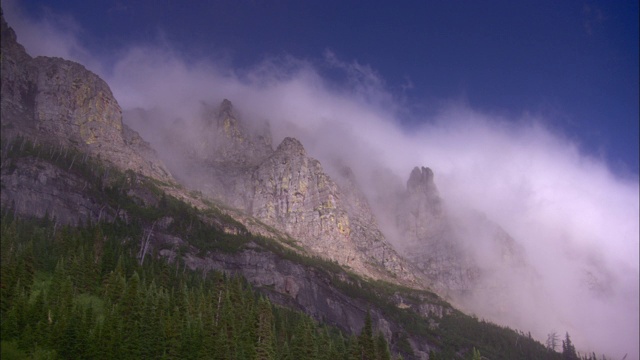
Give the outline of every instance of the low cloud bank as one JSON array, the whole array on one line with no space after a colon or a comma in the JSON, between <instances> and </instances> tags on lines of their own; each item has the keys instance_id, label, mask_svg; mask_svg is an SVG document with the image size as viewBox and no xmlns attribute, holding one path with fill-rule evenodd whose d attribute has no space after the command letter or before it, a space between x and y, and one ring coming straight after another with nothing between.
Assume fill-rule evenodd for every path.
<instances>
[{"instance_id":1,"label":"low cloud bank","mask_svg":"<svg viewBox=\"0 0 640 360\"><path fill-rule=\"evenodd\" d=\"M527 261L533 270L525 275L516 272L499 274L508 285L504 311L492 314L491 293L465 305L481 316L527 332L543 342L552 330L561 335L568 331L579 350L602 352L620 359L627 352L631 358L638 358L639 290L639 189L637 175L625 178L612 174L604 160L583 155L576 144L545 126L551 119L526 115L510 118L481 113L460 103L452 102L422 117L421 125L402 126L400 117L406 104L404 100L386 90L381 76L368 66L341 60L338 54L327 52L314 63L285 56L265 60L248 69L241 70L205 59L185 59L166 45L130 44L118 52L120 56L109 66L85 51L75 35L78 30L72 20L55 14L42 21L34 21L21 15L14 3L3 2L5 16L30 54L60 56L79 61L107 80L123 110L142 109L153 110L160 125L169 126L177 118L187 124L198 116L202 102L217 104L224 98L231 99L244 121L252 122L269 120L276 145L286 136L294 136L301 140L310 155L320 160L330 174L337 160L350 165L375 209L379 207L380 169L391 171L387 181L390 187L403 186L413 166L427 166L433 169L440 194L453 213L473 209L498 224L522 246ZM342 75L342 81L330 80L322 75L327 68ZM462 240L474 247L474 238L470 236Z\"/></svg>"}]
</instances>

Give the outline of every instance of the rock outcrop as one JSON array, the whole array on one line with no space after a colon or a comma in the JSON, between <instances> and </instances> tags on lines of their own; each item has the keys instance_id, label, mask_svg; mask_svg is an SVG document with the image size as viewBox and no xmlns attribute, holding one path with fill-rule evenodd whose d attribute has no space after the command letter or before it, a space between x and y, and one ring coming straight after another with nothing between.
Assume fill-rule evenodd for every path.
<instances>
[{"instance_id":1,"label":"rock outcrop","mask_svg":"<svg viewBox=\"0 0 640 360\"><path fill-rule=\"evenodd\" d=\"M101 78L77 63L58 58L44 57L31 58L17 41L15 34L2 17L2 50L1 72L2 94L1 104L2 118L2 135L5 139L15 137L19 135L43 142L77 148L123 169L130 169L142 174L165 181L173 181L170 173L157 158L154 151L135 134L122 123L122 112L109 87ZM141 156L141 147L146 157Z\"/></svg>"},{"instance_id":2,"label":"rock outcrop","mask_svg":"<svg viewBox=\"0 0 640 360\"><path fill-rule=\"evenodd\" d=\"M469 209L456 209L455 213L451 213L441 198L434 180L433 170L425 167L415 167L411 173L407 182L405 191L399 198L396 208L396 229L401 240L397 241L400 254L418 268L433 289L455 301L468 310L478 311L478 304L483 304L482 313L499 316L516 295L509 288L509 277L516 273L534 283L536 276L527 264L522 247L502 228L481 214Z\"/></svg>"},{"instance_id":3,"label":"rock outcrop","mask_svg":"<svg viewBox=\"0 0 640 360\"><path fill-rule=\"evenodd\" d=\"M401 196L396 207L396 224L399 236L400 252L412 263L417 266L437 290L447 292L459 292L469 290L477 270L474 265L467 257L460 245L453 230L434 181L434 175L431 169L424 167L415 167L411 173L406 186L406 191Z\"/></svg>"},{"instance_id":4,"label":"rock outcrop","mask_svg":"<svg viewBox=\"0 0 640 360\"><path fill-rule=\"evenodd\" d=\"M365 199L342 191L336 183L326 174L318 161L307 156L305 149L299 141L293 138L285 138L272 155L263 161L253 174L253 196L249 212L269 225L284 231L302 242L304 246L320 256L347 266L359 273L378 278L387 278L393 275L404 281L415 281L408 266L387 242L378 228Z\"/></svg>"},{"instance_id":5,"label":"rock outcrop","mask_svg":"<svg viewBox=\"0 0 640 360\"><path fill-rule=\"evenodd\" d=\"M205 112L201 132L206 135L200 145L199 153L201 160L212 162L222 165L237 166L255 165L259 163L264 157L273 152L271 135L268 127L263 129L249 129L240 119L230 100L224 99L217 109L205 104Z\"/></svg>"},{"instance_id":6,"label":"rock outcrop","mask_svg":"<svg viewBox=\"0 0 640 360\"><path fill-rule=\"evenodd\" d=\"M15 161L3 159L3 165L1 170L2 184L3 189L0 195L2 207L11 208L18 214L25 214L30 216L55 218L57 223L76 225L80 222L83 222L112 219L110 208L103 204L95 201L93 197L88 195L91 191L96 191L95 184L91 184L70 172L65 171L47 162L32 158Z\"/></svg>"},{"instance_id":7,"label":"rock outcrop","mask_svg":"<svg viewBox=\"0 0 640 360\"><path fill-rule=\"evenodd\" d=\"M325 323L333 325L349 333L359 333L362 329L367 311L371 316L374 328L381 332L389 342L396 344L401 336L405 336L416 359L427 359L432 346L424 334L414 334L389 314L393 310L381 308L379 304L373 306L364 299L347 295L342 288L347 284L357 287L356 280L343 273L332 273L294 262L263 250L257 245L253 244L249 248L233 254L211 253L196 256L197 249L190 249L184 259L187 267L205 272L216 270L231 274L241 274L257 290L267 295L275 303L300 310ZM419 291L409 293L398 291L388 297L383 297L381 303L385 303L402 311L411 311L415 317L423 317L434 329L438 327L442 317L453 312L453 308L431 293ZM183 244L182 239L163 235L157 232L153 235L152 246L162 248L159 253L171 261L177 258L177 253L166 246L174 248Z\"/></svg>"}]
</instances>

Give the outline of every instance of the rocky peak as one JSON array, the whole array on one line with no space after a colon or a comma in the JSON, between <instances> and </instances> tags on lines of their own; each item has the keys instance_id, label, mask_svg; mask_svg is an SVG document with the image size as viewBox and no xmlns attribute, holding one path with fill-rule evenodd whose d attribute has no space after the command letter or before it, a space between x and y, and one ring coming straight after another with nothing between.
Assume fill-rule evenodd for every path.
<instances>
[{"instance_id":1,"label":"rocky peak","mask_svg":"<svg viewBox=\"0 0 640 360\"><path fill-rule=\"evenodd\" d=\"M2 47L3 52L3 56L5 56L5 51L9 51L14 48L20 52L21 52L28 56L23 46L17 42L17 37L14 31L8 24L5 20L3 14L0 21L1 23L1 35L2 35L0 39Z\"/></svg>"},{"instance_id":2,"label":"rocky peak","mask_svg":"<svg viewBox=\"0 0 640 360\"><path fill-rule=\"evenodd\" d=\"M296 156L306 156L306 152L303 146L300 141L294 138L290 137L286 137L277 148L277 151L285 153Z\"/></svg>"},{"instance_id":3,"label":"rocky peak","mask_svg":"<svg viewBox=\"0 0 640 360\"><path fill-rule=\"evenodd\" d=\"M405 192L398 199L395 212L396 228L399 237L400 251L408 260L422 271L433 283L434 288L446 291L453 290L457 291L466 290L469 285L468 269L463 262L457 242L450 225L448 215L444 208L434 181L434 172L427 167L415 167L410 174Z\"/></svg>"},{"instance_id":4,"label":"rocky peak","mask_svg":"<svg viewBox=\"0 0 640 360\"><path fill-rule=\"evenodd\" d=\"M430 168L426 167L415 167L412 171L409 178L407 182L407 190L411 193L431 193L435 191L437 192L434 181L434 173Z\"/></svg>"},{"instance_id":5,"label":"rocky peak","mask_svg":"<svg viewBox=\"0 0 640 360\"><path fill-rule=\"evenodd\" d=\"M411 281L415 280L408 270L408 266L387 243L379 230L364 196L359 197L357 192L344 191L330 176L325 173L320 162L308 156L302 144L296 138L286 137L273 154L262 162L252 174L253 193L249 212L266 224L284 232L298 240L313 253L347 266L359 273L376 278L384 278L392 273L401 281Z\"/></svg>"},{"instance_id":6,"label":"rocky peak","mask_svg":"<svg viewBox=\"0 0 640 360\"><path fill-rule=\"evenodd\" d=\"M229 100L225 98L220 105L218 111L218 116L219 118L228 117L235 117L233 106L230 100Z\"/></svg>"},{"instance_id":7,"label":"rocky peak","mask_svg":"<svg viewBox=\"0 0 640 360\"><path fill-rule=\"evenodd\" d=\"M232 104L228 99L224 99L216 110L216 115L206 120L209 122L215 122L216 127L220 135L230 138L242 139L245 135L246 131L238 119L239 117Z\"/></svg>"},{"instance_id":8,"label":"rocky peak","mask_svg":"<svg viewBox=\"0 0 640 360\"><path fill-rule=\"evenodd\" d=\"M269 127L265 126L259 129L250 127L245 124L229 100L225 98L219 106L215 108L205 105L204 129L199 136L204 136L200 150L196 151L204 159L227 166L235 166L254 165L273 152Z\"/></svg>"},{"instance_id":9,"label":"rocky peak","mask_svg":"<svg viewBox=\"0 0 640 360\"><path fill-rule=\"evenodd\" d=\"M106 82L80 64L59 58L43 57L31 58L17 41L15 34L2 17L2 65L1 77L2 91L1 104L3 137L11 138L17 135L26 136L43 142L75 148L101 158L124 170L129 169L163 180L172 180L171 176L157 159L144 158L132 148L125 138L121 109ZM139 141L138 145L145 146L145 144Z\"/></svg>"},{"instance_id":10,"label":"rocky peak","mask_svg":"<svg viewBox=\"0 0 640 360\"><path fill-rule=\"evenodd\" d=\"M0 38L1 50L1 89L2 131L3 137L11 137L18 133L23 133L27 131L35 131L34 111L36 90L35 85L36 70L32 63L32 58L26 52L23 46L18 43L16 35L12 28L8 25L3 16L1 16L1 34Z\"/></svg>"}]
</instances>

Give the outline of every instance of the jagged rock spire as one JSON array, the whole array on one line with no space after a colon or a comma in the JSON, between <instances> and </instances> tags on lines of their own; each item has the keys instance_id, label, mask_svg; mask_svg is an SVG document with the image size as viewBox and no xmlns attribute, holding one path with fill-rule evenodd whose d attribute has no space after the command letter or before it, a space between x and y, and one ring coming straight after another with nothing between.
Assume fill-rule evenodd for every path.
<instances>
[{"instance_id":1,"label":"jagged rock spire","mask_svg":"<svg viewBox=\"0 0 640 360\"><path fill-rule=\"evenodd\" d=\"M407 190L411 193L432 193L437 191L434 181L434 173L430 168L426 167L415 167L411 173L409 178L407 182Z\"/></svg>"},{"instance_id":2,"label":"jagged rock spire","mask_svg":"<svg viewBox=\"0 0 640 360\"><path fill-rule=\"evenodd\" d=\"M203 150L201 155L206 159L216 162L242 166L256 163L273 152L271 145L271 135L268 125L259 130L243 122L240 116L236 111L231 101L224 99L218 107L213 108L206 104L205 127L199 135L204 136Z\"/></svg>"},{"instance_id":3,"label":"jagged rock spire","mask_svg":"<svg viewBox=\"0 0 640 360\"><path fill-rule=\"evenodd\" d=\"M219 107L219 112L218 112L220 117L227 115L232 116L233 106L230 100L229 100L225 98L222 102Z\"/></svg>"}]
</instances>

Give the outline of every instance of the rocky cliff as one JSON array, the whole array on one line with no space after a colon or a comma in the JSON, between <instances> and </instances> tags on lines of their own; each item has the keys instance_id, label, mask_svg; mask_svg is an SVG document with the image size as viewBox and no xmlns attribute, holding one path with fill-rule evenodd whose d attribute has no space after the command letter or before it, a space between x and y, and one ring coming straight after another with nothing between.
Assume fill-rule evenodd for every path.
<instances>
[{"instance_id":1,"label":"rocky cliff","mask_svg":"<svg viewBox=\"0 0 640 360\"><path fill-rule=\"evenodd\" d=\"M300 246L319 256L349 267L358 273L378 279L395 279L418 286L423 282L415 276L411 265L399 256L380 231L366 198L361 194L352 172L345 167L345 180L339 185L325 172L320 162L308 155L303 145L296 138L285 138L274 151L268 125L251 123L244 120L229 100L224 99L218 107L203 104L202 117L188 122L195 131L173 132L171 140L156 136L164 148L165 161L182 182L227 205L240 210L298 241ZM132 126L143 131L156 131L149 126L151 114L139 112L128 118Z\"/></svg>"},{"instance_id":2,"label":"rocky cliff","mask_svg":"<svg viewBox=\"0 0 640 360\"><path fill-rule=\"evenodd\" d=\"M355 195L349 196L324 172L320 163L315 159L308 157L301 143L294 138L285 138L271 156L264 160L252 175L253 191L250 213L268 224L284 231L300 241L315 253L353 269L357 272L375 278L384 278L397 277L401 280L415 282L416 278L411 274L409 265L400 258L378 229L364 198L360 204L356 200Z\"/></svg>"},{"instance_id":3,"label":"rocky cliff","mask_svg":"<svg viewBox=\"0 0 640 360\"><path fill-rule=\"evenodd\" d=\"M129 169L165 181L172 181L171 175L156 157L154 151L135 133L122 124L122 111L107 84L98 76L77 63L58 58L42 57L31 58L17 41L15 33L2 17L1 31L2 39L1 82L2 86L1 110L3 115L2 124L2 137L8 139L21 135L38 141L75 148L101 158L123 169Z\"/></svg>"},{"instance_id":4,"label":"rocky cliff","mask_svg":"<svg viewBox=\"0 0 640 360\"><path fill-rule=\"evenodd\" d=\"M398 198L395 217L399 236L403 239L400 251L406 258L420 269L438 290L447 292L452 291L458 292L468 290L472 287L473 278L477 270L466 255L457 239L435 184L433 171L425 167L415 167L411 173L406 185L406 191Z\"/></svg>"}]
</instances>

